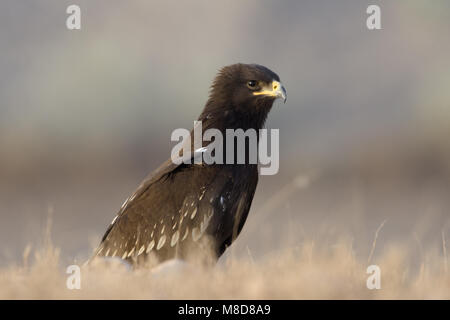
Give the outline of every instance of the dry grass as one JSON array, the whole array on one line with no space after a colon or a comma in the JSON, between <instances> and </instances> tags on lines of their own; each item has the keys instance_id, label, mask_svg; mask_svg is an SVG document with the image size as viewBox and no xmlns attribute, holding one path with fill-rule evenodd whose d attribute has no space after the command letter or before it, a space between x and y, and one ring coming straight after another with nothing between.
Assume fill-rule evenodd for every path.
<instances>
[{"instance_id":1,"label":"dry grass","mask_svg":"<svg viewBox=\"0 0 450 320\"><path fill-rule=\"evenodd\" d=\"M55 247L50 238L53 210L49 209L49 218L41 246L27 245L23 251L23 261L0 269L0 299L450 299L450 274L448 270L447 243L448 236L444 222L441 232L437 233L439 241L423 245L423 228L414 228L414 239L406 238L398 242L387 237L387 231L400 234L391 219L382 221L366 243L348 231L343 231L338 225L327 232L318 232L319 228L312 228L305 233L300 222L305 220L289 221L289 228L278 230L277 237L293 231L295 241L281 241L282 250L270 249L266 246L270 241L263 229L247 235L264 239L258 249L263 253L252 252L256 247L246 245L239 251L235 244L229 250L228 254L214 268L203 268L186 265L180 265L154 270L141 270L131 271L116 260L101 260L81 269L81 290L69 290L66 285L69 275L65 272L69 264L59 248ZM276 228L271 212L280 207L299 189L305 189L313 179L297 179L267 199L258 214L259 225L271 229ZM377 264L381 270L381 290L370 290L365 286L369 276L366 272L368 265ZM336 205L334 210L341 220L343 211L349 211L353 208L345 206L340 211ZM434 216L427 212L422 219L432 220ZM419 220L420 227L425 220ZM402 218L401 223L408 221Z\"/></svg>"},{"instance_id":2,"label":"dry grass","mask_svg":"<svg viewBox=\"0 0 450 320\"><path fill-rule=\"evenodd\" d=\"M390 246L373 262L381 268L381 290L370 290L366 288L367 268L366 258L356 258L350 241L343 240L331 246L313 242L304 242L301 246L272 254L268 254L257 260L249 255L241 258L228 258L209 270L185 265L178 268L170 267L157 271L142 270L130 271L123 265L115 261L100 261L91 266L81 269L81 290L69 290L66 286L67 277L66 268L60 261L60 251L48 242L43 249L32 251L29 246L25 251L23 265L8 267L0 270L0 299L251 299L426 299L450 299L450 277L444 255L446 247L427 254L418 272L413 272L408 263L408 250L399 246Z\"/></svg>"}]
</instances>

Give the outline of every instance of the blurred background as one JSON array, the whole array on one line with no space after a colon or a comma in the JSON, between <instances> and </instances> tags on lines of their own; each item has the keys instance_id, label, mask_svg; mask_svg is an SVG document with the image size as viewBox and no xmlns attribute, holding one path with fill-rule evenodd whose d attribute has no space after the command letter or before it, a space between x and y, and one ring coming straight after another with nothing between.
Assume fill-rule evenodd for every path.
<instances>
[{"instance_id":1,"label":"blurred background","mask_svg":"<svg viewBox=\"0 0 450 320\"><path fill-rule=\"evenodd\" d=\"M355 1L120 1L116 0L38 1L2 0L0 9L0 266L19 263L26 244L39 247L48 218L52 221L52 238L67 263L86 259L125 199L131 194L145 176L168 158L173 144L169 137L175 128L190 128L204 106L211 81L220 67L238 62L263 64L279 74L288 91L288 102L284 105L277 102L268 118L267 127L280 129L280 170L277 175L261 177L249 218L238 240L226 256L251 254L254 259L274 252L282 247L295 247L307 239L332 245L342 236L351 241L355 254L366 260L369 255L376 230L385 222L379 233L374 258L390 243L401 244L420 263L431 250L442 254L442 238L450 239L450 7L450 1ZM81 6L82 30L69 32L65 27L66 9L71 3ZM381 5L382 30L369 31L366 27L366 9L369 4Z\"/></svg>"}]
</instances>

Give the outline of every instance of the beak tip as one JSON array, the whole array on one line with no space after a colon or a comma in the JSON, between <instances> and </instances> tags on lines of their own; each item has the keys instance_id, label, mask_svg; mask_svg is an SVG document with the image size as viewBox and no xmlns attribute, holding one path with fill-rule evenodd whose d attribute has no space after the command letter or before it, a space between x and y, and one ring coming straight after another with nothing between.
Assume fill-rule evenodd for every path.
<instances>
[{"instance_id":1,"label":"beak tip","mask_svg":"<svg viewBox=\"0 0 450 320\"><path fill-rule=\"evenodd\" d=\"M287 95L286 90L284 86L282 86L282 94L283 102L286 103L287 99Z\"/></svg>"}]
</instances>

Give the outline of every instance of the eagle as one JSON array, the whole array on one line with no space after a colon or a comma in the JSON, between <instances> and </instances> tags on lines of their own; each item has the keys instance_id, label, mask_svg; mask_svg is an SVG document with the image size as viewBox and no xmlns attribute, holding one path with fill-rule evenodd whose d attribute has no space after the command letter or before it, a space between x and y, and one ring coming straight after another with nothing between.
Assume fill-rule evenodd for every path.
<instances>
[{"instance_id":1,"label":"eagle","mask_svg":"<svg viewBox=\"0 0 450 320\"><path fill-rule=\"evenodd\" d=\"M154 266L171 259L214 264L237 237L241 231L248 215L258 182L258 164L248 162L240 163L214 163L210 164L191 162L174 163L171 158L146 177L137 189L124 203L106 231L92 257L119 257L134 266ZM277 74L262 65L238 63L224 67L219 71L212 84L207 102L197 121L202 121L202 130L215 129L225 134L226 129L258 130L262 128L275 100L280 98L286 102L286 91ZM247 140L244 148L248 151Z\"/></svg>"}]
</instances>

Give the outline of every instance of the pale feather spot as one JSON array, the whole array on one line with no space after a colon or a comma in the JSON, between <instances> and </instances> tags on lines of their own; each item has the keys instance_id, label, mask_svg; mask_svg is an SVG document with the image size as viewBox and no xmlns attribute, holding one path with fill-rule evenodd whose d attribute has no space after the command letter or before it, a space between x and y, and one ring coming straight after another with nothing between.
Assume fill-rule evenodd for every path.
<instances>
[{"instance_id":1,"label":"pale feather spot","mask_svg":"<svg viewBox=\"0 0 450 320\"><path fill-rule=\"evenodd\" d=\"M161 236L161 237L158 242L157 247L156 249L158 250L162 248L164 245L166 240L166 236L165 235Z\"/></svg>"},{"instance_id":2,"label":"pale feather spot","mask_svg":"<svg viewBox=\"0 0 450 320\"><path fill-rule=\"evenodd\" d=\"M121 258L124 259L127 257L127 251L125 251Z\"/></svg>"},{"instance_id":3,"label":"pale feather spot","mask_svg":"<svg viewBox=\"0 0 450 320\"><path fill-rule=\"evenodd\" d=\"M187 238L189 230L189 229L187 226L185 233L182 238L181 241L185 240Z\"/></svg>"},{"instance_id":4,"label":"pale feather spot","mask_svg":"<svg viewBox=\"0 0 450 320\"><path fill-rule=\"evenodd\" d=\"M97 254L99 254L103 251L104 247L103 246L98 250Z\"/></svg>"},{"instance_id":5,"label":"pale feather spot","mask_svg":"<svg viewBox=\"0 0 450 320\"><path fill-rule=\"evenodd\" d=\"M173 231L176 227L177 225L177 223L176 221L172 228Z\"/></svg>"},{"instance_id":6,"label":"pale feather spot","mask_svg":"<svg viewBox=\"0 0 450 320\"><path fill-rule=\"evenodd\" d=\"M114 224L118 217L118 215L116 215L112 221L111 224Z\"/></svg>"},{"instance_id":7,"label":"pale feather spot","mask_svg":"<svg viewBox=\"0 0 450 320\"><path fill-rule=\"evenodd\" d=\"M220 203L222 207L222 210L225 211L226 211L226 207L225 203L224 198L222 195L220 198Z\"/></svg>"},{"instance_id":8,"label":"pale feather spot","mask_svg":"<svg viewBox=\"0 0 450 320\"><path fill-rule=\"evenodd\" d=\"M204 197L206 190L203 190L199 198L199 200L202 200L203 196Z\"/></svg>"},{"instance_id":9,"label":"pale feather spot","mask_svg":"<svg viewBox=\"0 0 450 320\"><path fill-rule=\"evenodd\" d=\"M155 242L153 239L149 244L146 250L147 255L153 248L155 244Z\"/></svg>"},{"instance_id":10,"label":"pale feather spot","mask_svg":"<svg viewBox=\"0 0 450 320\"><path fill-rule=\"evenodd\" d=\"M131 251L128 253L127 257L129 257L134 253L135 249L135 247L133 247Z\"/></svg>"},{"instance_id":11,"label":"pale feather spot","mask_svg":"<svg viewBox=\"0 0 450 320\"><path fill-rule=\"evenodd\" d=\"M164 225L161 230L161 234L163 234L165 229L165 225Z\"/></svg>"},{"instance_id":12,"label":"pale feather spot","mask_svg":"<svg viewBox=\"0 0 450 320\"><path fill-rule=\"evenodd\" d=\"M111 257L115 257L117 253L118 250L116 249L111 256Z\"/></svg>"},{"instance_id":13,"label":"pale feather spot","mask_svg":"<svg viewBox=\"0 0 450 320\"><path fill-rule=\"evenodd\" d=\"M151 238L153 238L154 232L153 230L151 233Z\"/></svg>"},{"instance_id":14,"label":"pale feather spot","mask_svg":"<svg viewBox=\"0 0 450 320\"><path fill-rule=\"evenodd\" d=\"M191 219L195 219L194 218L197 212L197 207L195 207L190 217Z\"/></svg>"},{"instance_id":15,"label":"pale feather spot","mask_svg":"<svg viewBox=\"0 0 450 320\"><path fill-rule=\"evenodd\" d=\"M127 198L123 203L121 207L122 210L127 204L129 200L129 198Z\"/></svg>"},{"instance_id":16,"label":"pale feather spot","mask_svg":"<svg viewBox=\"0 0 450 320\"><path fill-rule=\"evenodd\" d=\"M138 254L138 256L143 253L145 249L145 245L142 245L138 252L137 256Z\"/></svg>"},{"instance_id":17,"label":"pale feather spot","mask_svg":"<svg viewBox=\"0 0 450 320\"><path fill-rule=\"evenodd\" d=\"M109 247L105 254L105 256L108 256L110 251Z\"/></svg>"},{"instance_id":18,"label":"pale feather spot","mask_svg":"<svg viewBox=\"0 0 450 320\"><path fill-rule=\"evenodd\" d=\"M170 244L172 248L177 242L179 238L179 232L178 230L172 235L171 244Z\"/></svg>"}]
</instances>

